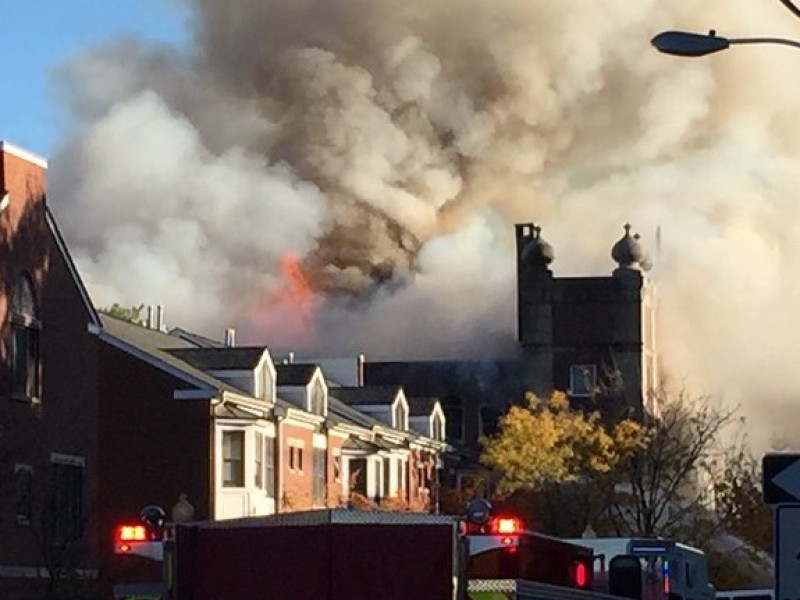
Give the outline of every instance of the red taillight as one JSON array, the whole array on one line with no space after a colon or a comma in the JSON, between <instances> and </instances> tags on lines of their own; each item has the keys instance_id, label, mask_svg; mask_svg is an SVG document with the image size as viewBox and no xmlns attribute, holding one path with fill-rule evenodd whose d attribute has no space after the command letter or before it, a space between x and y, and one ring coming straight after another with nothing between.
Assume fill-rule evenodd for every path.
<instances>
[{"instance_id":1,"label":"red taillight","mask_svg":"<svg viewBox=\"0 0 800 600\"><path fill-rule=\"evenodd\" d=\"M490 523L490 533L500 535L519 535L523 531L520 519L511 517L495 517Z\"/></svg>"},{"instance_id":2,"label":"red taillight","mask_svg":"<svg viewBox=\"0 0 800 600\"><path fill-rule=\"evenodd\" d=\"M572 573L572 579L575 586L581 588L588 586L589 575L587 565L579 561L573 562Z\"/></svg>"},{"instance_id":3,"label":"red taillight","mask_svg":"<svg viewBox=\"0 0 800 600\"><path fill-rule=\"evenodd\" d=\"M144 541L147 539L147 535L146 528L142 525L122 525L117 528L116 535L116 540L121 542Z\"/></svg>"}]
</instances>

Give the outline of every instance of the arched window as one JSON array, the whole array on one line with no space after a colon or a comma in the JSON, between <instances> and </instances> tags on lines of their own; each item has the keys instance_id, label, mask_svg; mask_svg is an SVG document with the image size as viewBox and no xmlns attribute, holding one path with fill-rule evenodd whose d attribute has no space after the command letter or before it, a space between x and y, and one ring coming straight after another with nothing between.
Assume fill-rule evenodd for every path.
<instances>
[{"instance_id":1,"label":"arched window","mask_svg":"<svg viewBox=\"0 0 800 600\"><path fill-rule=\"evenodd\" d=\"M21 274L16 283L11 297L10 316L12 332L11 355L12 395L29 400L38 399L40 387L39 376L39 333L40 325L38 308L31 280L27 274Z\"/></svg>"}]
</instances>

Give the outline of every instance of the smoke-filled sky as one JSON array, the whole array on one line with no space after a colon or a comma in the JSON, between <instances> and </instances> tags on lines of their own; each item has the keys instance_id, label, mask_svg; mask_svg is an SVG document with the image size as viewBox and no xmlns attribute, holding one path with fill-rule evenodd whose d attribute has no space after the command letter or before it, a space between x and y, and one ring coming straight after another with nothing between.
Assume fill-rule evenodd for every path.
<instances>
[{"instance_id":1,"label":"smoke-filled sky","mask_svg":"<svg viewBox=\"0 0 800 600\"><path fill-rule=\"evenodd\" d=\"M609 251L629 220L652 250L662 315L661 347L672 372L694 390L741 403L761 433L779 426L800 394L800 379L794 379L800 334L800 122L800 54L784 46L737 47L712 57L690 60L660 55L648 45L653 34L671 28L718 31L731 37L770 35L800 36L800 23L777 2L745 0L225 0L184 0L192 8L192 44L178 48L125 38L73 57L58 73L58 88L75 126L50 161L50 199L95 304L164 304L168 322L220 337L225 326L238 326L240 341L313 348L317 354L365 352L370 357L477 357L511 352L515 337L514 222L537 222L556 251L555 275L609 274L614 267Z\"/></svg>"}]
</instances>

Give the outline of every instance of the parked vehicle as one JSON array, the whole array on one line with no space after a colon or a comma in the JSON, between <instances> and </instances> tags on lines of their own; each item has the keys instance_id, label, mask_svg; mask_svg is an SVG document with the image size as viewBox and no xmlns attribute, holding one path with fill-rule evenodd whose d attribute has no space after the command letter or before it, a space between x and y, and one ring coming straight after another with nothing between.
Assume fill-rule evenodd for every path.
<instances>
[{"instance_id":1,"label":"parked vehicle","mask_svg":"<svg viewBox=\"0 0 800 600\"><path fill-rule=\"evenodd\" d=\"M659 540L660 546L626 545L626 553L613 555L608 562L585 543L560 539L525 530L520 520L508 515L492 515L487 503L483 508L472 506L465 518L421 514L339 509L280 514L264 517L165 525L154 511L144 522L121 525L115 543L116 554L163 563L163 579L146 583L119 582L115 587L115 599L196 600L283 598L346 600L379 598L383 600L494 600L498 598L524 600L674 600L663 566L674 559L675 543ZM667 547L673 554L661 552L660 547ZM655 568L661 578L652 577Z\"/></svg>"}]
</instances>

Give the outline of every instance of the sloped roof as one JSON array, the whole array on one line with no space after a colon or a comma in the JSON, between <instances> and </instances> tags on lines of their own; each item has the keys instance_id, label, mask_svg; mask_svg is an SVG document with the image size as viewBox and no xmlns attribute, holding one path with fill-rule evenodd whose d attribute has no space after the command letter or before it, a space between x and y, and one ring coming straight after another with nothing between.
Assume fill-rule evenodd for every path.
<instances>
[{"instance_id":1,"label":"sloped roof","mask_svg":"<svg viewBox=\"0 0 800 600\"><path fill-rule=\"evenodd\" d=\"M376 438L370 442L357 438L350 438L345 441L342 447L346 449L357 450L362 450L374 453L381 450L393 450L403 448L402 445L392 443L384 439Z\"/></svg>"},{"instance_id":2,"label":"sloped roof","mask_svg":"<svg viewBox=\"0 0 800 600\"><path fill-rule=\"evenodd\" d=\"M328 415L338 417L345 422L357 425L371 430L373 426L386 427L386 424L376 419L349 406L340 400L335 396L337 389L333 388L329 390L328 403Z\"/></svg>"},{"instance_id":3,"label":"sloped roof","mask_svg":"<svg viewBox=\"0 0 800 600\"><path fill-rule=\"evenodd\" d=\"M169 331L169 334L183 339L200 348L205 348L226 347L222 342L194 333L179 327L175 327Z\"/></svg>"},{"instance_id":4,"label":"sloped roof","mask_svg":"<svg viewBox=\"0 0 800 600\"><path fill-rule=\"evenodd\" d=\"M398 395L401 391L403 387L396 385L370 385L361 387L337 387L330 390L337 398L346 404L351 406L366 405L390 405L394 403Z\"/></svg>"},{"instance_id":5,"label":"sloped roof","mask_svg":"<svg viewBox=\"0 0 800 600\"><path fill-rule=\"evenodd\" d=\"M239 389L208 374L174 355L169 351L182 348L194 348L190 343L176 336L108 316L104 314L100 314L103 331L99 336L112 344L117 340L139 351L167 369L185 375L185 379L189 379L197 387L207 387L221 392L226 391L241 393ZM104 337L104 332L112 337Z\"/></svg>"},{"instance_id":6,"label":"sloped roof","mask_svg":"<svg viewBox=\"0 0 800 600\"><path fill-rule=\"evenodd\" d=\"M266 351L265 347L223 347L208 348L176 348L168 350L171 354L199 369L206 370L248 370L256 368Z\"/></svg>"},{"instance_id":7,"label":"sloped roof","mask_svg":"<svg viewBox=\"0 0 800 600\"><path fill-rule=\"evenodd\" d=\"M308 364L293 363L289 364L276 364L277 380L276 386L305 386L311 381L315 372L319 367L314 364Z\"/></svg>"},{"instance_id":8,"label":"sloped roof","mask_svg":"<svg viewBox=\"0 0 800 600\"><path fill-rule=\"evenodd\" d=\"M101 323L99 315L94 306L80 276L67 247L64 239L59 229L54 216L47 205L45 208L45 218L50 232L53 237L53 241L64 261L84 305L90 324L99 327ZM0 140L0 148L4 142Z\"/></svg>"}]
</instances>

